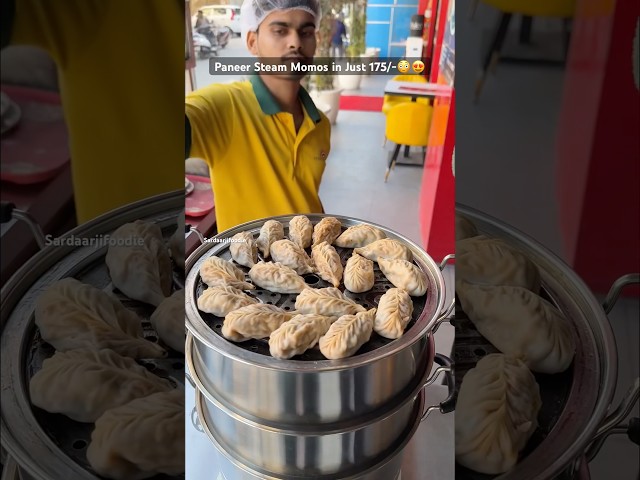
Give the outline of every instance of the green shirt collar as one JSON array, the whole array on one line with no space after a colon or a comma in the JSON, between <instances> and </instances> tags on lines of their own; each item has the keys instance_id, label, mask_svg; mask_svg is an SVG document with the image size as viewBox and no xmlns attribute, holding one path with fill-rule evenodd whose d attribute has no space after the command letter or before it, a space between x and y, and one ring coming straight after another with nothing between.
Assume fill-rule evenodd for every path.
<instances>
[{"instance_id":1,"label":"green shirt collar","mask_svg":"<svg viewBox=\"0 0 640 480\"><path fill-rule=\"evenodd\" d=\"M283 111L271 94L258 74L250 76L249 80L251 83L255 94L262 111L267 115L274 115ZM308 115L316 124L320 122L321 118L320 113L306 90L302 87L300 87L299 94L299 98Z\"/></svg>"}]
</instances>

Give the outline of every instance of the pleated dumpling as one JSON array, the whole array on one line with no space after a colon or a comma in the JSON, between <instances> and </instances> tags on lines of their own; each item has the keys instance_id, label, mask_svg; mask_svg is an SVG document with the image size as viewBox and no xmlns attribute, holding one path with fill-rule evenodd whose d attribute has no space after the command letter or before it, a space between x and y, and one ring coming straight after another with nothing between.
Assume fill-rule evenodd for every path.
<instances>
[{"instance_id":1,"label":"pleated dumpling","mask_svg":"<svg viewBox=\"0 0 640 480\"><path fill-rule=\"evenodd\" d=\"M31 379L29 384L30 398L33 405L51 413L59 413L79 422L94 422L107 410L123 405L137 398L142 397L158 392L171 390L173 387L170 382L151 373L131 358L124 357L109 349L96 350L78 349L65 352L59 351L44 361L42 367Z\"/></svg>"},{"instance_id":2,"label":"pleated dumpling","mask_svg":"<svg viewBox=\"0 0 640 480\"><path fill-rule=\"evenodd\" d=\"M143 332L141 320L135 313L125 308L117 299L101 290L71 278L65 278L53 284L37 298L35 313L35 322L39 329L42 338L58 350L65 351L81 348L96 349L109 348L122 355L137 358L161 358L166 356L166 351L158 345L143 338Z\"/></svg>"},{"instance_id":3,"label":"pleated dumpling","mask_svg":"<svg viewBox=\"0 0 640 480\"><path fill-rule=\"evenodd\" d=\"M375 282L375 278L373 265L373 261L365 258L355 253L348 259L344 272L344 286L350 291L356 293L360 293L368 291L372 289Z\"/></svg>"},{"instance_id":4,"label":"pleated dumpling","mask_svg":"<svg viewBox=\"0 0 640 480\"><path fill-rule=\"evenodd\" d=\"M347 228L336 240L335 245L339 247L354 248L363 247L377 240L386 238L386 234L380 229L371 225L361 224Z\"/></svg>"},{"instance_id":5,"label":"pleated dumpling","mask_svg":"<svg viewBox=\"0 0 640 480\"><path fill-rule=\"evenodd\" d=\"M348 314L354 314L365 311L365 308L344 295L338 288L332 287L327 288L313 289L310 288L303 290L296 299L295 306L296 311L303 314L309 314L313 313L328 316L340 316Z\"/></svg>"},{"instance_id":6,"label":"pleated dumpling","mask_svg":"<svg viewBox=\"0 0 640 480\"><path fill-rule=\"evenodd\" d=\"M303 249L295 243L287 239L279 240L271 244L270 251L273 261L291 268L301 275L313 272L313 267L311 259Z\"/></svg>"},{"instance_id":7,"label":"pleated dumpling","mask_svg":"<svg viewBox=\"0 0 640 480\"><path fill-rule=\"evenodd\" d=\"M131 299L137 300L157 306L170 294L172 282L172 268L170 256L166 248L160 227L153 223L138 220L124 225L117 229L110 238L110 244L105 259L114 286Z\"/></svg>"},{"instance_id":8,"label":"pleated dumpling","mask_svg":"<svg viewBox=\"0 0 640 480\"><path fill-rule=\"evenodd\" d=\"M378 264L382 272L389 281L396 287L407 291L412 296L421 296L426 293L428 285L428 281L424 272L411 262L400 259L386 259L382 257L378 259Z\"/></svg>"},{"instance_id":9,"label":"pleated dumpling","mask_svg":"<svg viewBox=\"0 0 640 480\"><path fill-rule=\"evenodd\" d=\"M406 327L411 320L413 309L413 301L408 293L401 289L395 288L391 288L381 297L379 301L375 318L374 327L375 332L386 338L393 339L400 338L403 334Z\"/></svg>"},{"instance_id":10,"label":"pleated dumpling","mask_svg":"<svg viewBox=\"0 0 640 480\"><path fill-rule=\"evenodd\" d=\"M233 260L239 264L251 268L258 260L258 250L256 242L251 234L247 232L241 232L236 234L231 238L231 242L229 244L229 249Z\"/></svg>"},{"instance_id":11,"label":"pleated dumpling","mask_svg":"<svg viewBox=\"0 0 640 480\"><path fill-rule=\"evenodd\" d=\"M400 259L409 261L413 261L413 255L410 249L397 240L389 239L383 239L377 240L363 247L354 249L354 252L373 261L378 262L379 258L392 259Z\"/></svg>"},{"instance_id":12,"label":"pleated dumpling","mask_svg":"<svg viewBox=\"0 0 640 480\"><path fill-rule=\"evenodd\" d=\"M325 217L315 225L312 236L312 246L315 246L323 242L327 242L331 246L334 242L342 232L342 226L340 221L334 217Z\"/></svg>"},{"instance_id":13,"label":"pleated dumpling","mask_svg":"<svg viewBox=\"0 0 640 480\"><path fill-rule=\"evenodd\" d=\"M87 458L92 468L102 477L127 480L138 480L153 477L159 474L170 476L179 476L185 473L185 417L184 389L175 389L168 392L156 393L133 401L125 405L108 411L97 420L87 451Z\"/></svg>"},{"instance_id":14,"label":"pleated dumpling","mask_svg":"<svg viewBox=\"0 0 640 480\"><path fill-rule=\"evenodd\" d=\"M269 258L270 254L270 247L273 242L284 238L284 229L282 224L278 221L272 220L268 220L263 225L256 243L259 250L263 258Z\"/></svg>"},{"instance_id":15,"label":"pleated dumpling","mask_svg":"<svg viewBox=\"0 0 640 480\"><path fill-rule=\"evenodd\" d=\"M510 246L502 240L483 236L475 236L456 243L456 278L475 284L494 286L506 285L523 287L536 292L540 290L540 275L537 267L525 254Z\"/></svg>"},{"instance_id":16,"label":"pleated dumpling","mask_svg":"<svg viewBox=\"0 0 640 480\"><path fill-rule=\"evenodd\" d=\"M169 240L169 244L170 254L175 263L180 269L184 270L185 266L185 211L183 210L178 216L176 220L177 227L176 230Z\"/></svg>"},{"instance_id":17,"label":"pleated dumpling","mask_svg":"<svg viewBox=\"0 0 640 480\"><path fill-rule=\"evenodd\" d=\"M455 217L455 236L456 242L464 239L474 237L479 234L477 229L473 223L465 216L456 212Z\"/></svg>"},{"instance_id":18,"label":"pleated dumpling","mask_svg":"<svg viewBox=\"0 0 640 480\"><path fill-rule=\"evenodd\" d=\"M185 300L184 289L175 292L169 297L164 300L153 313L150 318L152 324L158 335L163 342L173 349L184 354L185 346L185 326L184 322L185 312Z\"/></svg>"},{"instance_id":19,"label":"pleated dumpling","mask_svg":"<svg viewBox=\"0 0 640 480\"><path fill-rule=\"evenodd\" d=\"M274 305L266 304L254 304L240 308L229 313L225 318L221 332L224 337L235 342L240 342L252 339L259 339L269 337L273 331L292 318L295 314L284 310Z\"/></svg>"},{"instance_id":20,"label":"pleated dumpling","mask_svg":"<svg viewBox=\"0 0 640 480\"><path fill-rule=\"evenodd\" d=\"M202 264L199 272L202 279L209 287L222 286L230 286L242 290L248 290L256 288L250 283L246 282L244 272L232 263L220 258L216 256L209 256Z\"/></svg>"},{"instance_id":21,"label":"pleated dumpling","mask_svg":"<svg viewBox=\"0 0 640 480\"><path fill-rule=\"evenodd\" d=\"M232 311L245 306L258 303L258 300L233 287L227 286L220 286L216 287L211 287L207 289L198 297L197 304L200 310L220 317L224 317Z\"/></svg>"},{"instance_id":22,"label":"pleated dumpling","mask_svg":"<svg viewBox=\"0 0 640 480\"><path fill-rule=\"evenodd\" d=\"M456 284L456 291L462 307L479 332L501 352L520 358L532 371L551 374L562 372L569 367L574 357L576 345L570 322L560 311L547 301L531 291L521 287L506 286L496 287L477 286L458 280Z\"/></svg>"},{"instance_id":23,"label":"pleated dumpling","mask_svg":"<svg viewBox=\"0 0 640 480\"><path fill-rule=\"evenodd\" d=\"M463 379L457 400L455 426L455 455L457 463L477 472L493 475L508 471L517 464L519 452L523 449L538 426L537 416L542 403L538 384L526 365L517 359L500 354L490 354L480 360L475 367L467 372Z\"/></svg>"},{"instance_id":24,"label":"pleated dumpling","mask_svg":"<svg viewBox=\"0 0 640 480\"><path fill-rule=\"evenodd\" d=\"M344 269L339 255L333 246L326 242L322 242L312 247L312 251L311 258L315 266L316 273L324 280L331 283L334 287L338 287L340 285L343 275Z\"/></svg>"},{"instance_id":25,"label":"pleated dumpling","mask_svg":"<svg viewBox=\"0 0 640 480\"><path fill-rule=\"evenodd\" d=\"M324 336L320 337L319 344L321 353L328 359L339 359L349 357L353 355L370 339L373 329L374 319L376 312L376 307L372 309L352 315L344 315L334 322Z\"/></svg>"},{"instance_id":26,"label":"pleated dumpling","mask_svg":"<svg viewBox=\"0 0 640 480\"><path fill-rule=\"evenodd\" d=\"M249 275L255 285L273 292L289 294L302 292L307 287L305 280L292 269L278 263L260 261L250 269Z\"/></svg>"},{"instance_id":27,"label":"pleated dumpling","mask_svg":"<svg viewBox=\"0 0 640 480\"><path fill-rule=\"evenodd\" d=\"M270 352L273 357L280 359L289 359L295 356L303 353L316 345L321 336L327 332L331 325L337 318L313 314L300 314L295 316L289 321L283 324L276 330L271 335L269 339Z\"/></svg>"},{"instance_id":28,"label":"pleated dumpling","mask_svg":"<svg viewBox=\"0 0 640 480\"><path fill-rule=\"evenodd\" d=\"M305 249L311 246L313 231L313 225L307 216L303 215L299 215L292 218L289 223L289 239L303 249Z\"/></svg>"}]
</instances>

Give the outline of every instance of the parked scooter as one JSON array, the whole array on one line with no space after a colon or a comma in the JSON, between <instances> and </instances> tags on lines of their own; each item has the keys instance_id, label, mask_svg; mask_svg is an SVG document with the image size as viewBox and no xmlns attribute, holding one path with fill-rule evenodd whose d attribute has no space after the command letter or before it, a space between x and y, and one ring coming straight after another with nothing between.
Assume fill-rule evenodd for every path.
<instances>
[{"instance_id":1,"label":"parked scooter","mask_svg":"<svg viewBox=\"0 0 640 480\"><path fill-rule=\"evenodd\" d=\"M217 56L220 47L217 44L217 42L213 36L213 45L209 38L202 34L194 31L193 34L193 40L194 48L197 53L198 58L204 59L205 58L209 58L212 56Z\"/></svg>"}]
</instances>

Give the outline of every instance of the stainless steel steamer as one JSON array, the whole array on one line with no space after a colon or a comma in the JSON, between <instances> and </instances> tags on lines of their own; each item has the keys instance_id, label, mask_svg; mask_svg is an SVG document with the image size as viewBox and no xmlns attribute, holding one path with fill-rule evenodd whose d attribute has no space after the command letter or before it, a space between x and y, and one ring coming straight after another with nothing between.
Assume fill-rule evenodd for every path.
<instances>
[{"instance_id":1,"label":"stainless steel steamer","mask_svg":"<svg viewBox=\"0 0 640 480\"><path fill-rule=\"evenodd\" d=\"M71 276L101 289L113 290L104 260L107 246L48 246L35 255L3 286L1 294L2 349L1 382L1 425L2 447L17 464L22 475L37 480L54 480L67 479L98 480L86 460L86 451L93 425L75 422L61 415L53 415L31 407L28 388L30 377L38 371L43 361L54 353L53 349L41 340L34 322L35 303L39 295L50 285L60 279ZM178 191L153 197L110 212L72 230L64 235L86 238L109 234L125 223L140 219L159 224L166 239L175 231L177 216L184 207L184 191ZM168 379L179 386L184 383L184 358L181 354L165 359L142 360L143 364L153 372ZM125 305L146 319L143 323L146 338L157 342L157 336L148 319L153 307L130 300L118 293L114 292ZM182 288L184 280L183 273L176 270L174 274L174 287Z\"/></svg>"},{"instance_id":2,"label":"stainless steel steamer","mask_svg":"<svg viewBox=\"0 0 640 480\"><path fill-rule=\"evenodd\" d=\"M213 444L217 453L216 462L216 468L222 473L225 480L309 480L310 477L303 477L276 475L255 466L250 466L233 455L228 447L215 433L206 421L201 421L204 409L202 393L196 392L196 406L192 415L192 422L195 428L205 433ZM384 456L341 479L342 480L382 480L399 479L401 471L403 450L412 438L421 423L421 411L425 404L424 394L420 394L408 427L390 449L388 453ZM315 480L336 480L336 475L327 477L311 477Z\"/></svg>"},{"instance_id":3,"label":"stainless steel steamer","mask_svg":"<svg viewBox=\"0 0 640 480\"><path fill-rule=\"evenodd\" d=\"M481 234L501 239L526 254L539 268L542 281L541 295L559 308L572 323L576 340L577 350L573 363L566 372L554 375L536 374L542 397L542 409L538 417L540 425L523 453L523 458L512 470L499 476L481 475L456 465L457 478L464 480L545 480L561 475L565 478L573 478L577 473L585 478L584 453L590 459L609 430L627 416L638 398L639 386L638 378L617 409L611 406L617 379L617 353L615 339L606 315L623 285L638 282L638 274L626 276L613 287L604 309L581 279L562 261L551 252L529 237L498 220L466 206L458 205L457 211L470 219ZM482 356L498 351L480 335L458 306L455 317L456 335L455 359L456 363L456 384L461 383L464 375Z\"/></svg>"},{"instance_id":4,"label":"stainless steel steamer","mask_svg":"<svg viewBox=\"0 0 640 480\"><path fill-rule=\"evenodd\" d=\"M416 398L437 378L439 373L449 371L449 365L436 369L428 379L430 368L425 368L415 389L399 402L393 402L363 418L324 425L320 429L297 425L291 426L261 423L259 419L249 419L240 412L235 411L210 393L210 388L200 376L194 362L193 339L189 334L185 353L187 365L198 396L195 404L200 405L199 418L207 425L219 444L231 455L256 469L287 477L326 478L339 474L343 477L355 470L362 470L365 465L375 462L393 447L406 431L417 406ZM453 389L453 380L449 384Z\"/></svg>"},{"instance_id":5,"label":"stainless steel steamer","mask_svg":"<svg viewBox=\"0 0 640 480\"><path fill-rule=\"evenodd\" d=\"M429 283L427 295L414 299L414 315L403 336L393 342L374 333L370 341L353 357L336 361L326 360L316 348L295 359L281 361L270 356L267 342L262 339L233 344L220 334L223 319L198 311L197 298L206 287L199 276L200 265L212 254L230 260L227 239L240 232L251 232L256 239L262 225L269 219L280 221L287 232L289 220L294 217L290 215L249 222L222 233L196 249L187 261L185 286L186 318L187 328L194 338L194 362L201 378L211 389L210 393L233 409L266 422L315 426L362 417L405 395L416 387L423 366L430 362L434 352L429 350L427 338L453 310L454 303L444 309L445 287L440 267L414 242L384 227L377 225L390 238L397 239L411 248L417 265L426 273ZM391 285L376 266L376 283L372 291L363 294L344 293L366 307L372 308ZM296 295L281 295L258 289L248 292L266 303L271 303L288 310L294 309ZM304 275L306 282L317 288L330 285L314 275ZM345 228L353 225L370 223L358 219L337 216ZM309 219L315 224L327 215L309 214ZM338 249L343 261L351 254L351 249Z\"/></svg>"}]
</instances>

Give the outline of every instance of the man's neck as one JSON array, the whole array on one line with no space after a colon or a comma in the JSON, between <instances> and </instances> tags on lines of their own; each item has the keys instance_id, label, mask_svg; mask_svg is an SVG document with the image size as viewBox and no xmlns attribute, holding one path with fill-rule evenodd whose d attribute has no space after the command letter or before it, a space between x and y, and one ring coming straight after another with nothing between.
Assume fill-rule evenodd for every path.
<instances>
[{"instance_id":1,"label":"man's neck","mask_svg":"<svg viewBox=\"0 0 640 480\"><path fill-rule=\"evenodd\" d=\"M302 107L301 107L298 96L299 95L300 83L299 81L280 79L272 75L261 75L261 79L271 94L283 110L294 115L300 113Z\"/></svg>"}]
</instances>

